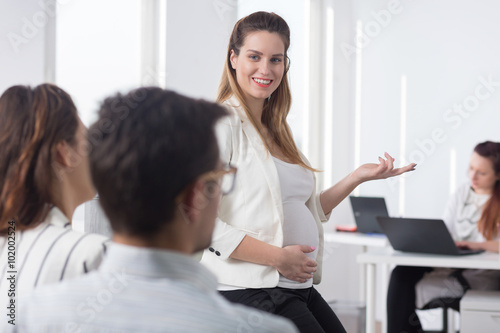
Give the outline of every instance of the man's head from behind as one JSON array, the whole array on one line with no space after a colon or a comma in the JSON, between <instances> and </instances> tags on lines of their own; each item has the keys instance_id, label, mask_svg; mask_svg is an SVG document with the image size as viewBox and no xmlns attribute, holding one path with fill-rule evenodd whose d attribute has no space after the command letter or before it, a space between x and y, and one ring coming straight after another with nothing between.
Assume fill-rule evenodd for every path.
<instances>
[{"instance_id":1,"label":"man's head from behind","mask_svg":"<svg viewBox=\"0 0 500 333\"><path fill-rule=\"evenodd\" d=\"M193 241L193 248L182 249L188 252L200 250L209 245L220 195L203 175L218 174L212 171L220 168L219 152L214 126L218 119L226 115L226 111L217 104L190 98L158 88L140 88L125 95L118 94L105 100L101 106L98 120L89 130L91 176L98 192L103 209L110 221L115 237L137 245L175 248L175 244L166 244L162 242L184 242L181 236L188 235Z\"/></svg>"}]
</instances>

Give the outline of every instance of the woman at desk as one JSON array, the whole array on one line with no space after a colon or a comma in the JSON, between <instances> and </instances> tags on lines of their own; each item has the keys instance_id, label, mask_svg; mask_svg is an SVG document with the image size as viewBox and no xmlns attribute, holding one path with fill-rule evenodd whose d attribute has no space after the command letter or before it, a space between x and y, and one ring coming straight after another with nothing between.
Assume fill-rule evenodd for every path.
<instances>
[{"instance_id":1,"label":"woman at desk","mask_svg":"<svg viewBox=\"0 0 500 333\"><path fill-rule=\"evenodd\" d=\"M287 75L289 63L287 52L290 42L290 29L281 17L273 13L258 12L245 17L236 23L230 39L217 101L227 106L230 115L219 124L217 129L223 160L239 167L234 192L222 198L212 244L204 253L202 260L218 277L222 294L231 301L244 304L290 318L302 332L346 332L329 306L312 285L320 282L323 235L321 222L325 222L330 211L358 185L367 180L387 178L414 169L414 163L402 168L393 168L393 158L387 154L376 164L365 164L332 187L320 193L316 192L314 170L296 147L286 119L291 103L291 98Z\"/></svg>"},{"instance_id":2,"label":"woman at desk","mask_svg":"<svg viewBox=\"0 0 500 333\"><path fill-rule=\"evenodd\" d=\"M500 200L500 143L488 141L477 144L470 159L469 172L470 183L463 184L449 200L443 219L459 247L495 252L499 252ZM467 270L461 271L450 269L434 269L426 267L414 267L398 266L392 272L387 295L387 313L388 333L413 332L422 332L422 327L415 310L423 307L435 298L453 298L461 297L467 288L489 290L500 289L500 272L493 270Z\"/></svg>"}]
</instances>

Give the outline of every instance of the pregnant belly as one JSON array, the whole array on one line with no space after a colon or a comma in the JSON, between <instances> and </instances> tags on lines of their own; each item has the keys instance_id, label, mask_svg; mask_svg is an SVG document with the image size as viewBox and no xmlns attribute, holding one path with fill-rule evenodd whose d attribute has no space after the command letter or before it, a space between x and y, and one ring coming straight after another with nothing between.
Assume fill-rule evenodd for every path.
<instances>
[{"instance_id":1,"label":"pregnant belly","mask_svg":"<svg viewBox=\"0 0 500 333\"><path fill-rule=\"evenodd\" d=\"M283 204L284 220L283 230L284 238L284 246L295 245L306 245L318 248L319 244L319 237L316 222L312 214L306 206L302 203L287 202ZM317 250L307 254L311 258L315 259Z\"/></svg>"}]
</instances>

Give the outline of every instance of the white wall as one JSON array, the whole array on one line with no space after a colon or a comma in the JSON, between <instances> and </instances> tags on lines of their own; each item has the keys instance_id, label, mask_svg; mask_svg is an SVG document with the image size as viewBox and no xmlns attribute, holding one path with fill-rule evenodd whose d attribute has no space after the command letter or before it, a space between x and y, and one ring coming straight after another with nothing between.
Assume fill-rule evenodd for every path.
<instances>
[{"instance_id":1,"label":"white wall","mask_svg":"<svg viewBox=\"0 0 500 333\"><path fill-rule=\"evenodd\" d=\"M167 1L167 35L166 68L166 87L193 97L215 100L218 85L222 72L229 37L236 19L236 0L217 0L213 1L199 0L191 0L189 1Z\"/></svg>"},{"instance_id":2,"label":"white wall","mask_svg":"<svg viewBox=\"0 0 500 333\"><path fill-rule=\"evenodd\" d=\"M500 9L497 1L444 0L440 1L423 0L419 1L356 0L347 5L344 1L336 0L335 5L335 30L344 29L350 25L349 31L336 38L335 49L337 57L340 53L345 60L336 58L335 87L350 87L346 93L351 102L336 106L344 107L334 119L340 123L334 124L341 134L334 143L334 148L348 147L335 155L343 166L354 168L356 159L361 163L376 161L377 157L387 151L395 157L398 164L412 160L418 162L417 171L396 180L376 181L361 185L358 190L359 195L385 196L390 214L423 217L441 217L449 193L459 184L467 179L466 174L470 153L476 143L486 140L500 141L500 61L500 45L495 42L500 26L495 14ZM351 287L357 285L359 268L354 259L359 247L338 245L325 263L325 280L318 288L326 298L356 299L359 293ZM345 202L335 209L330 224L348 224L353 222L349 205ZM362 24L363 35L356 50L356 28L358 19ZM402 109L406 111L405 131L401 131ZM402 76L406 78L406 98L402 93ZM455 105L462 105L462 115L453 110ZM343 174L345 168L334 171L334 178ZM359 125L355 120L355 109L359 108ZM358 139L361 143L358 155L354 144ZM386 315L382 308L377 314L378 319ZM494 82L489 85L482 84L484 80ZM344 258L336 253L348 253ZM379 300L386 295L377 295Z\"/></svg>"},{"instance_id":3,"label":"white wall","mask_svg":"<svg viewBox=\"0 0 500 333\"><path fill-rule=\"evenodd\" d=\"M317 176L322 188L326 188L338 182L354 169L353 134L354 109L355 61L345 58L338 46L341 41L354 39L355 33L354 28L353 7L351 0L319 1L312 0L311 5L311 71L314 75L311 79L311 102L308 113L312 114L319 110L320 114L312 116L317 120L310 119L310 158L317 161L318 168L325 171ZM323 281L317 288L326 300L359 300L359 270L354 258L360 253L361 247L330 243L325 245L325 252L323 270ZM333 211L329 222L324 225L325 232L332 232L336 224L354 224L350 205L347 200L343 200ZM330 28L333 22L333 68L328 67L325 46L332 42L329 38L326 29ZM326 90L328 80L333 80L333 91ZM330 117L325 116L325 112L332 112ZM325 13L331 11L330 16Z\"/></svg>"},{"instance_id":4,"label":"white wall","mask_svg":"<svg viewBox=\"0 0 500 333\"><path fill-rule=\"evenodd\" d=\"M414 161L418 163L417 171L405 178L405 187L401 187L401 181L375 182L361 186L361 194L385 195L393 214L403 214L409 216L440 217L451 189L465 180L469 156L475 144L486 139L499 141L500 105L500 45L495 43L496 33L500 28L495 14L498 10L498 1L441 0L437 1L400 1L398 14L392 15L390 23L380 29L361 50L363 55L361 94L361 161L373 160L384 151L389 151L400 161ZM366 29L370 22L376 21L374 14L388 8L388 1L356 1L354 5L356 19L363 20ZM406 135L401 131L402 103L402 76L406 77ZM456 152L456 165L449 160L452 149ZM463 116L453 110L455 104L463 108ZM492 87L486 87L482 82L494 80ZM406 143L402 150L400 144L403 139Z\"/></svg>"},{"instance_id":5,"label":"white wall","mask_svg":"<svg viewBox=\"0 0 500 333\"><path fill-rule=\"evenodd\" d=\"M0 93L10 86L17 84L25 84L36 85L44 81L45 60L45 27L47 23L45 20L48 16L39 4L39 0L10 1L6 0L0 0Z\"/></svg>"}]
</instances>

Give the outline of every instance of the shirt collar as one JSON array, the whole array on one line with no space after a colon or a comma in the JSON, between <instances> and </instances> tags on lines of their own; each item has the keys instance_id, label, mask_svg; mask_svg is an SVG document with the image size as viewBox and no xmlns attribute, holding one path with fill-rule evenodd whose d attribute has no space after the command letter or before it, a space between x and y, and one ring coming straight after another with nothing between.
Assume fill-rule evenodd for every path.
<instances>
[{"instance_id":1,"label":"shirt collar","mask_svg":"<svg viewBox=\"0 0 500 333\"><path fill-rule=\"evenodd\" d=\"M120 244L112 242L100 267L99 271L107 273L116 272L134 276L139 278L143 277L148 278L165 278L173 280L177 280L194 285L203 290L209 292L215 291L217 287L217 279L211 272L190 256L178 252L153 248L146 248Z\"/></svg>"},{"instance_id":2,"label":"shirt collar","mask_svg":"<svg viewBox=\"0 0 500 333\"><path fill-rule=\"evenodd\" d=\"M64 214L58 207L54 206L52 206L49 211L45 220L46 223L58 227L71 229L71 224L67 217Z\"/></svg>"}]
</instances>

